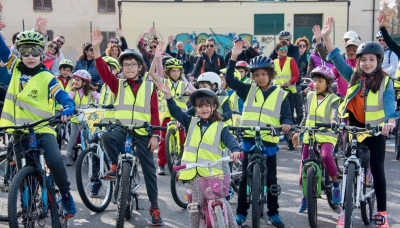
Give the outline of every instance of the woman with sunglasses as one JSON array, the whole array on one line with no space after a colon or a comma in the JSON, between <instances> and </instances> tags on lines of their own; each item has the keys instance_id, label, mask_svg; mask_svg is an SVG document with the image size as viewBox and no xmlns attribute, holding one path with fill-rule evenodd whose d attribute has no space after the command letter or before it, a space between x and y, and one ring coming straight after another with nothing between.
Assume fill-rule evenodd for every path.
<instances>
[{"instance_id":1,"label":"woman with sunglasses","mask_svg":"<svg viewBox=\"0 0 400 228\"><path fill-rule=\"evenodd\" d=\"M226 67L226 66L223 56L220 55L216 53L216 46L215 39L213 38L208 38L205 43L206 50L205 48L205 50L197 61L193 71L193 76L196 78L201 74L205 72L213 72L219 75L221 69L227 68Z\"/></svg>"},{"instance_id":2,"label":"woman with sunglasses","mask_svg":"<svg viewBox=\"0 0 400 228\"><path fill-rule=\"evenodd\" d=\"M96 87L96 91L99 92L104 83L101 78L95 65L93 48L91 43L84 43L82 53L79 57L74 68L73 72L75 72L78 70L86 70L90 74L92 78L91 80L92 84Z\"/></svg>"},{"instance_id":3,"label":"woman with sunglasses","mask_svg":"<svg viewBox=\"0 0 400 228\"><path fill-rule=\"evenodd\" d=\"M59 70L58 69L58 65L57 56L59 51L58 47L57 42L53 41L49 41L47 44L47 51L44 56L42 61L43 65L45 65L47 69L49 69L54 75L58 75Z\"/></svg>"},{"instance_id":4,"label":"woman with sunglasses","mask_svg":"<svg viewBox=\"0 0 400 228\"><path fill-rule=\"evenodd\" d=\"M111 56L118 59L120 53L129 47L128 46L126 39L123 35L122 30L119 28L116 29L116 35L118 36L112 37L110 38L108 43L106 51L102 53L102 57L109 56L110 56L112 55L108 54L108 49L112 46L118 46L119 51L118 56L114 57L115 56ZM119 36L119 40L118 38Z\"/></svg>"},{"instance_id":5,"label":"woman with sunglasses","mask_svg":"<svg viewBox=\"0 0 400 228\"><path fill-rule=\"evenodd\" d=\"M300 57L298 63L299 72L300 74L301 78L306 77L308 62L310 55L307 53L309 49L310 45L309 41L306 36L299 38L298 38L295 43L299 48L300 53Z\"/></svg>"}]
</instances>

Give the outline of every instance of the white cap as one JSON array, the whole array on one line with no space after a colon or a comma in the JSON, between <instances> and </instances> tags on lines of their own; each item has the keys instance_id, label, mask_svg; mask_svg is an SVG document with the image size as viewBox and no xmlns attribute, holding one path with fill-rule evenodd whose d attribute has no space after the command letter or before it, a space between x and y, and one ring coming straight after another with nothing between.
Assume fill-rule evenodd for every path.
<instances>
[{"instance_id":1,"label":"white cap","mask_svg":"<svg viewBox=\"0 0 400 228\"><path fill-rule=\"evenodd\" d=\"M343 39L343 40L346 39L350 39L354 38L359 39L359 37L357 33L353 31L349 30L351 31L348 31L344 34Z\"/></svg>"},{"instance_id":2,"label":"white cap","mask_svg":"<svg viewBox=\"0 0 400 228\"><path fill-rule=\"evenodd\" d=\"M357 38L350 38L352 39L348 40L345 46L346 47L352 45L357 46L357 47L361 45L362 42Z\"/></svg>"}]
</instances>

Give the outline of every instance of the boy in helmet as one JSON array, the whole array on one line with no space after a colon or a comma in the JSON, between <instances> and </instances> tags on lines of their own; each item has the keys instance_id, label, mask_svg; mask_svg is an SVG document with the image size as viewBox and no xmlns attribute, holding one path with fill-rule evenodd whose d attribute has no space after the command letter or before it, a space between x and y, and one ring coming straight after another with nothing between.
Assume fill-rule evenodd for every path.
<instances>
[{"instance_id":1,"label":"boy in helmet","mask_svg":"<svg viewBox=\"0 0 400 228\"><path fill-rule=\"evenodd\" d=\"M248 63L244 61L238 61L236 64L236 65L235 69L238 70L241 75L241 82L248 83L252 83L252 79L248 77L249 73L248 68Z\"/></svg>"},{"instance_id":2,"label":"boy in helmet","mask_svg":"<svg viewBox=\"0 0 400 228\"><path fill-rule=\"evenodd\" d=\"M134 125L141 126L145 121L154 126L160 126L157 93L152 82L143 80L145 69L143 57L141 53L133 49L126 49L119 57L118 61L126 79L117 79L110 71L107 65L101 57L100 49L100 45L103 39L101 31L95 30L92 35L92 42L96 64L100 75L103 80L109 87L116 97L115 104L115 118L117 122L123 125ZM137 156L141 163L143 173L148 197L151 204L150 209L150 214L152 217L152 224L160 227L163 223L158 203L158 192L156 171L156 167L153 158L153 153L158 145L159 131L155 131L152 136L144 129L133 130L133 139L136 143L137 152ZM111 168L104 176L111 179L116 178L119 151L115 144L125 141L127 133L124 127L117 126L113 131L103 133L102 138L103 144L112 164Z\"/></svg>"},{"instance_id":3,"label":"boy in helmet","mask_svg":"<svg viewBox=\"0 0 400 228\"><path fill-rule=\"evenodd\" d=\"M13 55L2 39L0 39L0 59L5 63L7 67L13 74L7 93L0 121L1 126L21 125L28 122L32 123L50 117L55 116L55 111L49 100L53 100L64 106L61 119L64 123L74 114L75 104L65 91L60 88L55 77L46 69L42 65L42 60L44 53L44 48L46 43L43 36L39 33L35 31L24 31L17 36L16 45L20 55L20 59ZM72 196L69 191L70 185L65 167L60 153L55 135L54 127L49 126L39 126L34 129L37 134L38 143L44 151L44 157L52 175L55 183L57 185L62 196L63 213L65 217L70 218L76 214L76 208ZM18 158L22 151L29 148L29 141L26 132L14 131L14 151ZM46 34L46 29L47 19L38 19L40 32ZM20 159L17 159L19 168L21 168Z\"/></svg>"},{"instance_id":4,"label":"boy in helmet","mask_svg":"<svg viewBox=\"0 0 400 228\"><path fill-rule=\"evenodd\" d=\"M274 63L270 58L262 56L258 56L251 61L249 70L253 75L253 79L255 83L249 84L244 83L234 78L234 70L237 58L243 50L241 44L236 44L232 50L232 56L227 68L226 77L226 81L229 87L235 90L238 96L243 99L244 103L241 126L253 127L258 126L262 127L268 124L275 127L281 127L283 132L289 132L292 122L291 113L289 103L286 97L286 92L270 84L276 75ZM271 136L269 131L261 131L262 140L265 148L262 152L266 156L267 176L266 180L268 189L277 184L277 161L276 154L279 150L277 144L279 141L279 136ZM246 195L247 175L246 168L249 162L247 154L245 155L242 165L243 166L242 179L239 186L237 215L236 218L237 223L241 226L245 225L247 216L247 211L251 205L247 202ZM284 227L278 212L279 205L277 196L273 196L269 190L267 196L267 204L268 208L269 224L280 228ZM251 148L255 145L254 140L254 131L245 131L245 135L242 139L242 150L248 154L252 154ZM269 112L264 111L269 110Z\"/></svg>"}]
</instances>

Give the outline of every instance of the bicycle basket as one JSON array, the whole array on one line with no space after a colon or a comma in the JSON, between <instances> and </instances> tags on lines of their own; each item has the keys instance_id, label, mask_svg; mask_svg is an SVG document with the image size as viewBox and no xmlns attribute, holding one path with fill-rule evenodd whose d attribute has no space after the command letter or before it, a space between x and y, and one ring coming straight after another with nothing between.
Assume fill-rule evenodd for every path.
<instances>
[{"instance_id":1,"label":"bicycle basket","mask_svg":"<svg viewBox=\"0 0 400 228\"><path fill-rule=\"evenodd\" d=\"M203 195L205 199L210 200L216 199L223 198L227 196L229 192L230 180L230 174L225 174L221 175L216 175L208 177L197 177L197 179L196 180L200 190Z\"/></svg>"}]
</instances>

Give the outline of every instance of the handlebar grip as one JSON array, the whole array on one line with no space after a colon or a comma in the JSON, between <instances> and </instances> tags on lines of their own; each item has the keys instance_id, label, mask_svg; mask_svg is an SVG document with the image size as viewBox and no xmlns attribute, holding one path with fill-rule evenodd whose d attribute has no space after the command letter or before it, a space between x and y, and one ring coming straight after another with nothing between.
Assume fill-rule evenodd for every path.
<instances>
[{"instance_id":1,"label":"handlebar grip","mask_svg":"<svg viewBox=\"0 0 400 228\"><path fill-rule=\"evenodd\" d=\"M107 109L114 109L114 105L113 104L109 104L107 105L102 105L102 108Z\"/></svg>"},{"instance_id":2,"label":"handlebar grip","mask_svg":"<svg viewBox=\"0 0 400 228\"><path fill-rule=\"evenodd\" d=\"M319 127L334 128L338 125L334 123L315 123L315 126L318 127Z\"/></svg>"},{"instance_id":3,"label":"handlebar grip","mask_svg":"<svg viewBox=\"0 0 400 228\"><path fill-rule=\"evenodd\" d=\"M178 171L186 168L186 164L182 164L184 165L174 166L173 167L173 171L176 172Z\"/></svg>"}]
</instances>

